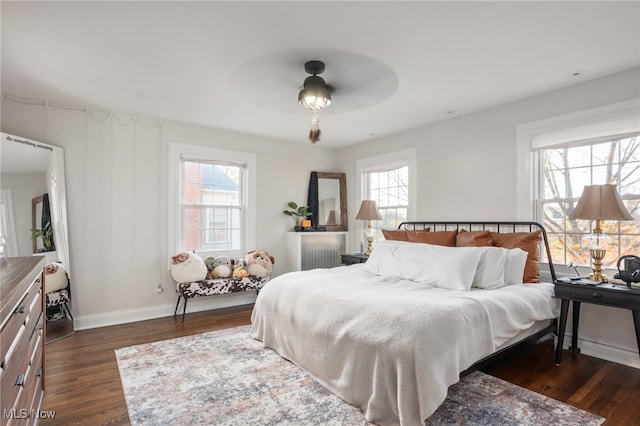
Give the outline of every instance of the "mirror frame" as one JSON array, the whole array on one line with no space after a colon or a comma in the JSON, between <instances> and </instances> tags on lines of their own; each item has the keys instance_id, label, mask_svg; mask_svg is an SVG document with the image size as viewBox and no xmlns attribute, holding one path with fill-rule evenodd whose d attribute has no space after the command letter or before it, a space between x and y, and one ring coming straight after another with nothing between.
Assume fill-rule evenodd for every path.
<instances>
[{"instance_id":1,"label":"mirror frame","mask_svg":"<svg viewBox=\"0 0 640 426\"><path fill-rule=\"evenodd\" d=\"M311 175L308 194L308 202L309 210L313 213L311 217L312 223L313 226L323 228L327 231L348 231L347 201L346 178L346 173L330 172L317 172L313 171ZM339 180L340 203L340 224L334 225L323 225L318 223L318 210L319 206L318 193L318 179L335 179Z\"/></svg>"},{"instance_id":2,"label":"mirror frame","mask_svg":"<svg viewBox=\"0 0 640 426\"><path fill-rule=\"evenodd\" d=\"M57 146L4 132L0 132L2 139L2 144L9 143L17 143L30 146L34 149L49 151L48 165L45 174L46 186L49 197L49 206L53 231L53 239L55 243L57 258L63 265L69 280L68 290L70 299L68 307L71 311L73 303L71 271L69 243L66 186L64 155L64 148ZM60 320L52 322L46 322L46 330L45 335L47 344L60 338L65 337L74 333L74 324L73 317L67 316L64 321ZM32 220L33 222L34 201L32 199ZM47 252L32 254L46 256ZM16 252L13 256L20 256Z\"/></svg>"}]
</instances>

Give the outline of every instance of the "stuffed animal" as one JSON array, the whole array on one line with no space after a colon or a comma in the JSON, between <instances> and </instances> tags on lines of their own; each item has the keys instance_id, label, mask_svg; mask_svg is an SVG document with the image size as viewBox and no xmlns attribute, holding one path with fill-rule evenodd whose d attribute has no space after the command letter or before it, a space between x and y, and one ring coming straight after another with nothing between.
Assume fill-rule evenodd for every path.
<instances>
[{"instance_id":1,"label":"stuffed animal","mask_svg":"<svg viewBox=\"0 0 640 426\"><path fill-rule=\"evenodd\" d=\"M233 268L231 259L227 255L222 255L214 258L211 257L206 260L213 259L213 262L207 264L209 270L208 279L224 278L231 277Z\"/></svg>"},{"instance_id":2,"label":"stuffed animal","mask_svg":"<svg viewBox=\"0 0 640 426\"><path fill-rule=\"evenodd\" d=\"M68 284L68 278L65 270L62 264L54 262L46 264L45 271L45 293L49 293L67 288Z\"/></svg>"},{"instance_id":3,"label":"stuffed animal","mask_svg":"<svg viewBox=\"0 0 640 426\"><path fill-rule=\"evenodd\" d=\"M247 270L249 274L255 276L259 277L263 277L267 275L271 275L272 270L274 262L274 257L267 252L263 250L250 250L244 259L247 265Z\"/></svg>"},{"instance_id":4,"label":"stuffed animal","mask_svg":"<svg viewBox=\"0 0 640 426\"><path fill-rule=\"evenodd\" d=\"M194 253L182 252L177 255L172 257L171 274L174 280L179 283L198 281L205 279L208 272L207 267L201 257Z\"/></svg>"},{"instance_id":5,"label":"stuffed animal","mask_svg":"<svg viewBox=\"0 0 640 426\"><path fill-rule=\"evenodd\" d=\"M249 274L246 268L245 261L243 258L238 258L234 260L233 265L233 272L232 274L233 278L243 278L248 276Z\"/></svg>"},{"instance_id":6,"label":"stuffed animal","mask_svg":"<svg viewBox=\"0 0 640 426\"><path fill-rule=\"evenodd\" d=\"M215 266L215 260L216 258L212 256L208 256L204 261L208 271L208 279L211 272Z\"/></svg>"}]
</instances>

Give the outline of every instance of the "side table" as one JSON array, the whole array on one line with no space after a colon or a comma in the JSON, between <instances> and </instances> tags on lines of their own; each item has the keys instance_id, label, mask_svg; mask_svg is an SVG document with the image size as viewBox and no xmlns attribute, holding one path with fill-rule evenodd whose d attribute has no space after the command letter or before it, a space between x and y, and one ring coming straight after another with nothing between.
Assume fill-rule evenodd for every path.
<instances>
[{"instance_id":1,"label":"side table","mask_svg":"<svg viewBox=\"0 0 640 426\"><path fill-rule=\"evenodd\" d=\"M640 289L606 283L591 285L588 280L571 280L567 278L560 278L555 283L555 297L561 298L561 309L555 358L555 365L560 364L569 306L569 302L573 302L572 344L571 349L572 353L577 353L578 329L581 302L632 310L637 344L640 351Z\"/></svg>"},{"instance_id":2,"label":"side table","mask_svg":"<svg viewBox=\"0 0 640 426\"><path fill-rule=\"evenodd\" d=\"M345 265L350 265L360 263L365 263L369 257L363 253L343 253L345 254L341 254L341 263Z\"/></svg>"}]
</instances>

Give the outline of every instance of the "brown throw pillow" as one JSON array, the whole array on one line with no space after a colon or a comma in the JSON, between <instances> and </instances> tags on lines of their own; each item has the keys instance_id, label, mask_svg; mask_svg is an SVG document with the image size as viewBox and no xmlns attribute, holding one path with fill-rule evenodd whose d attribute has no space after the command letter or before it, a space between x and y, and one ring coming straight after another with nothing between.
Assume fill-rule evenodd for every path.
<instances>
[{"instance_id":1,"label":"brown throw pillow","mask_svg":"<svg viewBox=\"0 0 640 426\"><path fill-rule=\"evenodd\" d=\"M510 249L519 248L527 252L527 260L525 266L523 280L524 283L538 283L540 276L539 272L540 252L540 244L542 240L542 231L538 230L530 233L526 232L506 233L492 233L492 235L495 246Z\"/></svg>"},{"instance_id":2,"label":"brown throw pillow","mask_svg":"<svg viewBox=\"0 0 640 426\"><path fill-rule=\"evenodd\" d=\"M460 247L467 246L473 247L486 246L493 246L494 244L492 234L489 230L479 231L468 231L462 228L458 233L456 237L456 246Z\"/></svg>"},{"instance_id":3,"label":"brown throw pillow","mask_svg":"<svg viewBox=\"0 0 640 426\"><path fill-rule=\"evenodd\" d=\"M404 241L409 241L408 234L420 234L429 232L430 228L425 228L427 229L415 231L401 230L382 230L383 235L385 238L385 240Z\"/></svg>"},{"instance_id":4,"label":"brown throw pillow","mask_svg":"<svg viewBox=\"0 0 640 426\"><path fill-rule=\"evenodd\" d=\"M444 246L455 247L455 242L456 238L457 230L452 231L445 231L425 232L417 233L413 232L407 234L408 240L410 242L424 243Z\"/></svg>"},{"instance_id":5,"label":"brown throw pillow","mask_svg":"<svg viewBox=\"0 0 640 426\"><path fill-rule=\"evenodd\" d=\"M386 230L382 230L383 235L386 240L403 241L408 241L407 232L406 230Z\"/></svg>"}]
</instances>

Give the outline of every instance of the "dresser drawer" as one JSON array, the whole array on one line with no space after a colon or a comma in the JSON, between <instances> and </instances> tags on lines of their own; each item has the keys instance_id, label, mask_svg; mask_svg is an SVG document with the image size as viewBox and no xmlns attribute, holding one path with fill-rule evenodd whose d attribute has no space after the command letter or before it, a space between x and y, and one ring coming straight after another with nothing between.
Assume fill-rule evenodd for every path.
<instances>
[{"instance_id":1,"label":"dresser drawer","mask_svg":"<svg viewBox=\"0 0 640 426\"><path fill-rule=\"evenodd\" d=\"M42 311L42 288L39 276L23 298L19 302L5 323L5 325L0 332L0 362L4 362L7 354L18 331L22 325L27 324L28 328L32 329L37 319Z\"/></svg>"},{"instance_id":2,"label":"dresser drawer","mask_svg":"<svg viewBox=\"0 0 640 426\"><path fill-rule=\"evenodd\" d=\"M43 315L41 301L41 292L38 292L37 296L32 304L26 319L26 326L28 331L32 334L36 328L42 329L42 325Z\"/></svg>"},{"instance_id":3,"label":"dresser drawer","mask_svg":"<svg viewBox=\"0 0 640 426\"><path fill-rule=\"evenodd\" d=\"M597 304L603 304L611 306L618 306L625 307L626 299L625 294L618 292L600 290L596 288L572 288L570 293L573 300Z\"/></svg>"},{"instance_id":4,"label":"dresser drawer","mask_svg":"<svg viewBox=\"0 0 640 426\"><path fill-rule=\"evenodd\" d=\"M23 299L19 301L13 312L6 321L5 325L0 332L0 362L4 363L7 353L10 349L18 332L24 325L27 318L28 311L27 300L27 294Z\"/></svg>"},{"instance_id":5,"label":"dresser drawer","mask_svg":"<svg viewBox=\"0 0 640 426\"><path fill-rule=\"evenodd\" d=\"M2 376L0 378L0 384L2 391L0 399L3 409L14 407L16 399L20 390L22 389L22 385L27 378L25 374L30 362L31 353L28 352L29 348L29 333L27 333L26 327L22 326L17 337L22 342L20 346L12 347L3 366Z\"/></svg>"}]
</instances>

